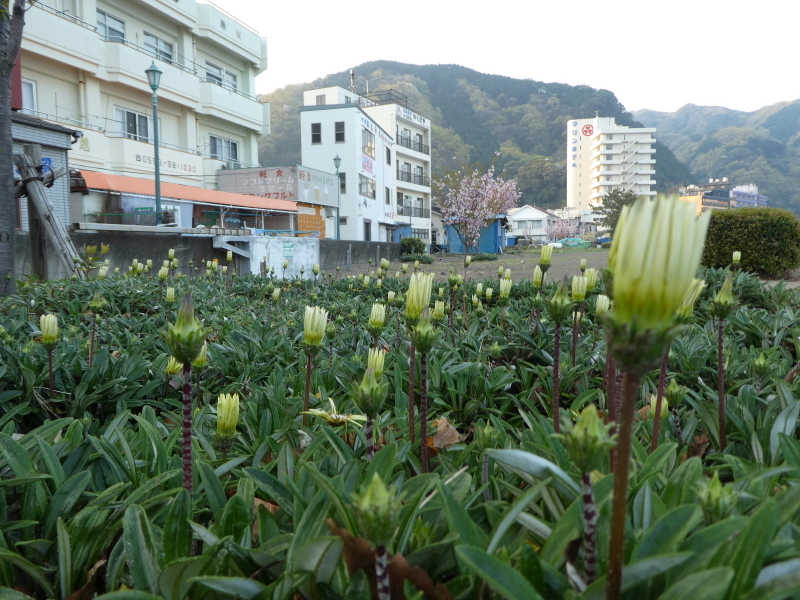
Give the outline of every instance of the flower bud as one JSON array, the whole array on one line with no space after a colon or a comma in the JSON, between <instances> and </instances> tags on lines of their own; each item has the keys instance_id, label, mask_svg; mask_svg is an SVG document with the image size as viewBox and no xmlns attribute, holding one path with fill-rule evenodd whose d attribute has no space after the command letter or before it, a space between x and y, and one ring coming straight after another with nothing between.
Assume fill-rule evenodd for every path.
<instances>
[{"instance_id":1,"label":"flower bud","mask_svg":"<svg viewBox=\"0 0 800 600\"><path fill-rule=\"evenodd\" d=\"M483 294L483 284L479 282L476 286L476 294L480 295Z\"/></svg>"},{"instance_id":2,"label":"flower bud","mask_svg":"<svg viewBox=\"0 0 800 600\"><path fill-rule=\"evenodd\" d=\"M665 398L669 406L677 407L681 404L686 393L686 388L678 384L675 379L671 379L670 382L665 391Z\"/></svg>"},{"instance_id":3,"label":"flower bud","mask_svg":"<svg viewBox=\"0 0 800 600\"><path fill-rule=\"evenodd\" d=\"M390 266L390 262L387 258L382 258L380 264L381 268L385 270L388 270Z\"/></svg>"},{"instance_id":4,"label":"flower bud","mask_svg":"<svg viewBox=\"0 0 800 600\"><path fill-rule=\"evenodd\" d=\"M729 517L733 510L738 499L738 493L732 485L727 486L723 486L719 479L718 471L715 471L712 479L708 482L700 484L700 488L697 491L697 499L702 509L706 524L709 525L720 521Z\"/></svg>"},{"instance_id":5,"label":"flower bud","mask_svg":"<svg viewBox=\"0 0 800 600\"><path fill-rule=\"evenodd\" d=\"M320 266L318 263L314 263L312 266L312 272L315 276L320 274Z\"/></svg>"},{"instance_id":6,"label":"flower bud","mask_svg":"<svg viewBox=\"0 0 800 600\"><path fill-rule=\"evenodd\" d=\"M498 269L498 276L502 278L505 272L505 268L503 266L499 266Z\"/></svg>"},{"instance_id":7,"label":"flower bud","mask_svg":"<svg viewBox=\"0 0 800 600\"><path fill-rule=\"evenodd\" d=\"M739 265L741 261L741 252L739 251L734 251L732 257L732 263L735 265Z\"/></svg>"},{"instance_id":8,"label":"flower bud","mask_svg":"<svg viewBox=\"0 0 800 600\"><path fill-rule=\"evenodd\" d=\"M362 283L363 287L365 288L369 286L370 281L370 277L365 275L363 278Z\"/></svg>"},{"instance_id":9,"label":"flower bud","mask_svg":"<svg viewBox=\"0 0 800 600\"><path fill-rule=\"evenodd\" d=\"M228 250L226 255L226 259L229 263L230 262L233 260L233 252L230 250Z\"/></svg>"},{"instance_id":10,"label":"flower bud","mask_svg":"<svg viewBox=\"0 0 800 600\"><path fill-rule=\"evenodd\" d=\"M371 330L376 330L379 332L384 327L385 323L386 309L385 305L378 303L374 303L372 307L368 323Z\"/></svg>"},{"instance_id":11,"label":"flower bud","mask_svg":"<svg viewBox=\"0 0 800 600\"><path fill-rule=\"evenodd\" d=\"M506 268L504 273L503 276L505 279L509 279L510 280L512 276L512 273L510 269L508 268Z\"/></svg>"},{"instance_id":12,"label":"flower bud","mask_svg":"<svg viewBox=\"0 0 800 600\"><path fill-rule=\"evenodd\" d=\"M426 274L420 273L414 273L411 277L406 298L406 317L411 325L415 324L421 316L424 309L429 306L432 286L433 282L433 273Z\"/></svg>"},{"instance_id":13,"label":"flower bud","mask_svg":"<svg viewBox=\"0 0 800 600\"><path fill-rule=\"evenodd\" d=\"M99 291L96 291L92 300L89 304L89 306L94 312L98 312L108 304L104 297L101 295Z\"/></svg>"},{"instance_id":14,"label":"flower bud","mask_svg":"<svg viewBox=\"0 0 800 600\"><path fill-rule=\"evenodd\" d=\"M404 274L406 274L408 269L408 264L404 263L403 263L401 267L403 275Z\"/></svg>"},{"instance_id":15,"label":"flower bud","mask_svg":"<svg viewBox=\"0 0 800 600\"><path fill-rule=\"evenodd\" d=\"M181 372L183 367L182 363L178 362L174 357L170 356L167 364L165 368L165 373L170 376L177 374Z\"/></svg>"},{"instance_id":16,"label":"flower bud","mask_svg":"<svg viewBox=\"0 0 800 600\"><path fill-rule=\"evenodd\" d=\"M309 347L319 347L322 343L325 333L328 315L327 311L319 307L306 306L305 310L304 319L304 343Z\"/></svg>"},{"instance_id":17,"label":"flower bud","mask_svg":"<svg viewBox=\"0 0 800 600\"><path fill-rule=\"evenodd\" d=\"M768 373L769 367L766 357L762 352L753 362L753 369L755 373L758 377L762 377Z\"/></svg>"},{"instance_id":18,"label":"flower bud","mask_svg":"<svg viewBox=\"0 0 800 600\"><path fill-rule=\"evenodd\" d=\"M110 244L105 244L101 243L100 246L100 252L101 256L105 255L106 254L110 251Z\"/></svg>"},{"instance_id":19,"label":"flower bud","mask_svg":"<svg viewBox=\"0 0 800 600\"><path fill-rule=\"evenodd\" d=\"M217 434L220 439L230 439L235 437L239 418L239 398L238 394L227 394L223 393L218 397L217 412Z\"/></svg>"},{"instance_id":20,"label":"flower bud","mask_svg":"<svg viewBox=\"0 0 800 600\"><path fill-rule=\"evenodd\" d=\"M168 258L171 259L175 258L175 253L174 249L169 249L168 252Z\"/></svg>"},{"instance_id":21,"label":"flower bud","mask_svg":"<svg viewBox=\"0 0 800 600\"><path fill-rule=\"evenodd\" d=\"M353 508L359 531L363 537L376 546L387 546L394 535L395 529L394 519L400 509L400 503L393 490L389 490L379 475L375 473L368 486L355 496Z\"/></svg>"},{"instance_id":22,"label":"flower bud","mask_svg":"<svg viewBox=\"0 0 800 600\"><path fill-rule=\"evenodd\" d=\"M438 290L438 294L437 294L439 298L443 298L444 296L444 289L443 287L439 287Z\"/></svg>"},{"instance_id":23,"label":"flower bud","mask_svg":"<svg viewBox=\"0 0 800 600\"><path fill-rule=\"evenodd\" d=\"M420 264L419 260L415 260L414 263L414 270L416 271L419 269L420 265Z\"/></svg>"},{"instance_id":24,"label":"flower bud","mask_svg":"<svg viewBox=\"0 0 800 600\"><path fill-rule=\"evenodd\" d=\"M368 367L365 372L364 376L360 385L355 388L352 393L353 398L357 406L365 415L373 417L377 416L381 409L388 393L388 385L384 382L380 382L372 368Z\"/></svg>"},{"instance_id":25,"label":"flower bud","mask_svg":"<svg viewBox=\"0 0 800 600\"><path fill-rule=\"evenodd\" d=\"M657 405L657 394L650 394L650 414L653 419L655 418ZM661 413L661 419L666 419L669 413L669 403L667 398L663 396L662 400Z\"/></svg>"},{"instance_id":26,"label":"flower bud","mask_svg":"<svg viewBox=\"0 0 800 600\"><path fill-rule=\"evenodd\" d=\"M510 293L512 285L512 280L509 278L503 278L499 284L499 296L501 300L508 300L510 296Z\"/></svg>"},{"instance_id":27,"label":"flower bud","mask_svg":"<svg viewBox=\"0 0 800 600\"><path fill-rule=\"evenodd\" d=\"M699 279L694 279L676 312L678 320L684 322L689 320L693 314L696 302L706 285L706 281Z\"/></svg>"},{"instance_id":28,"label":"flower bud","mask_svg":"<svg viewBox=\"0 0 800 600\"><path fill-rule=\"evenodd\" d=\"M384 370L385 354L384 350L380 348L370 348L368 352L367 364L367 368L373 371L375 378L379 380L382 375Z\"/></svg>"},{"instance_id":29,"label":"flower bud","mask_svg":"<svg viewBox=\"0 0 800 600\"><path fill-rule=\"evenodd\" d=\"M175 300L175 288L173 287L168 287L166 290L166 301L172 304Z\"/></svg>"},{"instance_id":30,"label":"flower bud","mask_svg":"<svg viewBox=\"0 0 800 600\"><path fill-rule=\"evenodd\" d=\"M207 363L208 359L208 347L206 342L204 342L199 354L191 364L194 369L200 369L204 368Z\"/></svg>"},{"instance_id":31,"label":"flower bud","mask_svg":"<svg viewBox=\"0 0 800 600\"><path fill-rule=\"evenodd\" d=\"M228 266L222 266L222 268L221 269L223 274L226 274L228 270Z\"/></svg>"},{"instance_id":32,"label":"flower bud","mask_svg":"<svg viewBox=\"0 0 800 600\"><path fill-rule=\"evenodd\" d=\"M597 317L601 317L608 313L611 307L611 303L609 297L602 294L597 296L596 301L595 310L595 314Z\"/></svg>"},{"instance_id":33,"label":"flower bud","mask_svg":"<svg viewBox=\"0 0 800 600\"><path fill-rule=\"evenodd\" d=\"M533 278L533 286L537 289L541 288L543 281L543 272L540 266L538 264L534 267Z\"/></svg>"},{"instance_id":34,"label":"flower bud","mask_svg":"<svg viewBox=\"0 0 800 600\"><path fill-rule=\"evenodd\" d=\"M434 305L434 309L431 317L434 322L440 322L444 319L445 315L445 305L443 301L437 300Z\"/></svg>"},{"instance_id":35,"label":"flower bud","mask_svg":"<svg viewBox=\"0 0 800 600\"><path fill-rule=\"evenodd\" d=\"M387 301L390 303L394 303L396 295L397 294L393 291L389 291L387 294Z\"/></svg>"},{"instance_id":36,"label":"flower bud","mask_svg":"<svg viewBox=\"0 0 800 600\"><path fill-rule=\"evenodd\" d=\"M570 458L581 473L589 473L602 467L610 449L615 445L615 436L610 436L609 431L612 425L605 425L600 417L595 404L589 404L581 413L574 425L568 423L564 425L565 433L553 436L562 440Z\"/></svg>"},{"instance_id":37,"label":"flower bud","mask_svg":"<svg viewBox=\"0 0 800 600\"><path fill-rule=\"evenodd\" d=\"M495 427L488 423L484 427L478 426L475 430L475 440L478 446L483 450L494 448L497 444L499 437L499 433Z\"/></svg>"},{"instance_id":38,"label":"flower bud","mask_svg":"<svg viewBox=\"0 0 800 600\"><path fill-rule=\"evenodd\" d=\"M289 264L289 260L288 259L284 259L283 264L282 262L282 267L284 270L288 268Z\"/></svg>"},{"instance_id":39,"label":"flower bud","mask_svg":"<svg viewBox=\"0 0 800 600\"><path fill-rule=\"evenodd\" d=\"M719 319L723 319L727 317L733 309L734 301L732 290L732 276L729 272L722 286L711 303L711 311L713 315Z\"/></svg>"},{"instance_id":40,"label":"flower bud","mask_svg":"<svg viewBox=\"0 0 800 600\"><path fill-rule=\"evenodd\" d=\"M151 269L153 265L153 263L152 259L148 259L146 262L146 265L148 269Z\"/></svg>"},{"instance_id":41,"label":"flower bud","mask_svg":"<svg viewBox=\"0 0 800 600\"><path fill-rule=\"evenodd\" d=\"M567 293L566 278L560 282L560 283L555 293L548 304L548 309L551 319L557 323L563 322L569 315L571 311L572 303Z\"/></svg>"},{"instance_id":42,"label":"flower bud","mask_svg":"<svg viewBox=\"0 0 800 600\"><path fill-rule=\"evenodd\" d=\"M586 288L587 292L593 292L596 286L597 280L597 270L593 268L588 268L585 272L584 276L586 280Z\"/></svg>"},{"instance_id":43,"label":"flower bud","mask_svg":"<svg viewBox=\"0 0 800 600\"><path fill-rule=\"evenodd\" d=\"M421 353L428 353L432 348L438 335L438 333L431 323L429 308L425 307L419 320L415 327L411 330L410 337L416 349Z\"/></svg>"},{"instance_id":44,"label":"flower bud","mask_svg":"<svg viewBox=\"0 0 800 600\"><path fill-rule=\"evenodd\" d=\"M585 300L587 287L587 282L586 277L581 276L577 276L572 278L572 298L574 302L582 302Z\"/></svg>"},{"instance_id":45,"label":"flower bud","mask_svg":"<svg viewBox=\"0 0 800 600\"><path fill-rule=\"evenodd\" d=\"M542 246L541 251L539 265L544 273L550 268L552 256L553 250L553 246L549 244Z\"/></svg>"},{"instance_id":46,"label":"flower bud","mask_svg":"<svg viewBox=\"0 0 800 600\"><path fill-rule=\"evenodd\" d=\"M465 266L467 266L467 267L471 264L472 258L469 254L465 258Z\"/></svg>"},{"instance_id":47,"label":"flower bud","mask_svg":"<svg viewBox=\"0 0 800 600\"><path fill-rule=\"evenodd\" d=\"M205 343L205 338L209 330L203 327L199 321L195 319L191 294L187 293L184 297L177 316L176 324L167 324L166 330L162 332L167 346L172 356L182 363L190 363L196 359Z\"/></svg>"},{"instance_id":48,"label":"flower bud","mask_svg":"<svg viewBox=\"0 0 800 600\"><path fill-rule=\"evenodd\" d=\"M105 279L107 276L108 271L109 267L107 266L102 266L98 271L98 278L101 279Z\"/></svg>"},{"instance_id":49,"label":"flower bud","mask_svg":"<svg viewBox=\"0 0 800 600\"><path fill-rule=\"evenodd\" d=\"M496 360L500 357L501 353L501 349L498 343L498 342L495 341L489 349L489 353L492 358Z\"/></svg>"},{"instance_id":50,"label":"flower bud","mask_svg":"<svg viewBox=\"0 0 800 600\"><path fill-rule=\"evenodd\" d=\"M166 267L162 267L159 269L158 276L159 280L162 281L166 280L168 276L168 268Z\"/></svg>"},{"instance_id":51,"label":"flower bud","mask_svg":"<svg viewBox=\"0 0 800 600\"><path fill-rule=\"evenodd\" d=\"M52 346L58 341L59 331L58 321L56 315L50 313L41 315L40 320L41 340L44 345L48 346Z\"/></svg>"},{"instance_id":52,"label":"flower bud","mask_svg":"<svg viewBox=\"0 0 800 600\"><path fill-rule=\"evenodd\" d=\"M582 274L586 272L587 268L587 262L586 258L582 258L580 261L580 269Z\"/></svg>"},{"instance_id":53,"label":"flower bud","mask_svg":"<svg viewBox=\"0 0 800 600\"><path fill-rule=\"evenodd\" d=\"M492 287L487 287L485 291L485 297L487 301L491 299L493 295L493 291L494 291Z\"/></svg>"},{"instance_id":54,"label":"flower bud","mask_svg":"<svg viewBox=\"0 0 800 600\"><path fill-rule=\"evenodd\" d=\"M473 307L477 308L478 305L480 301L479 300L478 296L475 294L473 294L472 297L472 301Z\"/></svg>"}]
</instances>

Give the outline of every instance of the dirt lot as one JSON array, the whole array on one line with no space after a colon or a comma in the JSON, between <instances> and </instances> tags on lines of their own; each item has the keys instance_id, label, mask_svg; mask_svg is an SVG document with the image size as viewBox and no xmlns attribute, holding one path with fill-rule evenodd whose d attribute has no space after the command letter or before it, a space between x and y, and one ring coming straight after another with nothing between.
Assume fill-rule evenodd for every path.
<instances>
[{"instance_id":1,"label":"dirt lot","mask_svg":"<svg viewBox=\"0 0 800 600\"><path fill-rule=\"evenodd\" d=\"M512 279L516 282L532 277L534 267L539 262L540 249L511 249L494 261L473 261L467 270L467 278L480 281L487 278L497 278L499 267L511 269ZM580 274L580 262L583 257L587 260L587 266L597 268L605 267L607 263L608 249L554 249L551 267L547 274L549 280ZM422 265L422 270L435 273L437 279L444 279L455 267L463 276L463 255L452 255L436 256L433 263L429 265ZM354 265L351 274L366 273L375 268L375 266L363 265ZM400 263L393 262L390 268L392 272L400 268Z\"/></svg>"}]
</instances>

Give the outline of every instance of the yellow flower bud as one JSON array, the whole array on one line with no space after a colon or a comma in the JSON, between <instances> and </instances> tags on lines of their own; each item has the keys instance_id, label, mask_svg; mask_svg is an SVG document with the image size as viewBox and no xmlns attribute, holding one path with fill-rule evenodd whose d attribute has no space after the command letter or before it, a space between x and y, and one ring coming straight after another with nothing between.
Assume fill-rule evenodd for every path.
<instances>
[{"instance_id":1,"label":"yellow flower bud","mask_svg":"<svg viewBox=\"0 0 800 600\"><path fill-rule=\"evenodd\" d=\"M595 313L597 317L601 317L609 312L611 303L609 297L602 294L597 296L596 301L595 309Z\"/></svg>"},{"instance_id":2,"label":"yellow flower bud","mask_svg":"<svg viewBox=\"0 0 800 600\"><path fill-rule=\"evenodd\" d=\"M387 298L388 302L393 303L395 299L396 295L397 294L393 291L389 291L387 294Z\"/></svg>"},{"instance_id":3,"label":"yellow flower bud","mask_svg":"<svg viewBox=\"0 0 800 600\"><path fill-rule=\"evenodd\" d=\"M44 345L52 345L57 342L59 335L59 330L58 321L56 315L50 313L41 315L40 320L41 340Z\"/></svg>"},{"instance_id":4,"label":"yellow flower bud","mask_svg":"<svg viewBox=\"0 0 800 600\"><path fill-rule=\"evenodd\" d=\"M385 324L386 306L379 303L374 303L372 307L369 319L369 328L379 330L383 328Z\"/></svg>"},{"instance_id":5,"label":"yellow flower bud","mask_svg":"<svg viewBox=\"0 0 800 600\"><path fill-rule=\"evenodd\" d=\"M169 351L180 363L190 363L195 360L201 350L208 332L194 316L191 294L187 293L184 297L175 324L167 324L166 330L162 332Z\"/></svg>"},{"instance_id":6,"label":"yellow flower bud","mask_svg":"<svg viewBox=\"0 0 800 600\"><path fill-rule=\"evenodd\" d=\"M166 267L161 267L158 273L158 276L159 280L163 281L167 279L168 275L168 268Z\"/></svg>"},{"instance_id":7,"label":"yellow flower bud","mask_svg":"<svg viewBox=\"0 0 800 600\"><path fill-rule=\"evenodd\" d=\"M740 264L741 260L741 252L739 251L734 251L733 254L732 259L732 263L736 265Z\"/></svg>"},{"instance_id":8,"label":"yellow flower bud","mask_svg":"<svg viewBox=\"0 0 800 600\"><path fill-rule=\"evenodd\" d=\"M534 267L533 278L533 283L534 287L538 289L541 288L543 281L543 272L540 266L538 264Z\"/></svg>"},{"instance_id":9,"label":"yellow flower bud","mask_svg":"<svg viewBox=\"0 0 800 600\"><path fill-rule=\"evenodd\" d=\"M193 368L198 369L202 369L207 364L208 356L207 352L208 348L207 343L204 342L200 352L195 360L191 363Z\"/></svg>"},{"instance_id":10,"label":"yellow flower bud","mask_svg":"<svg viewBox=\"0 0 800 600\"><path fill-rule=\"evenodd\" d=\"M662 397L661 416L662 419L666 419L669 413L669 405L668 401L666 397ZM657 395L651 393L650 400L651 416L654 420L655 417L657 404Z\"/></svg>"},{"instance_id":11,"label":"yellow flower bud","mask_svg":"<svg viewBox=\"0 0 800 600\"><path fill-rule=\"evenodd\" d=\"M308 306L305 308L304 321L304 343L310 347L319 347L322 343L324 337L327 324L328 312L320 307L314 307Z\"/></svg>"},{"instance_id":12,"label":"yellow flower bud","mask_svg":"<svg viewBox=\"0 0 800 600\"><path fill-rule=\"evenodd\" d=\"M435 303L433 312L431 316L435 322L440 322L444 319L445 315L445 305L443 301L437 300Z\"/></svg>"},{"instance_id":13,"label":"yellow flower bud","mask_svg":"<svg viewBox=\"0 0 800 600\"><path fill-rule=\"evenodd\" d=\"M175 257L175 253L174 249L169 249L168 253L168 257L169 259L173 259Z\"/></svg>"},{"instance_id":14,"label":"yellow flower bud","mask_svg":"<svg viewBox=\"0 0 800 600\"><path fill-rule=\"evenodd\" d=\"M476 294L480 294L479 295L483 293L483 284L481 283L477 283L476 288Z\"/></svg>"},{"instance_id":15,"label":"yellow flower bud","mask_svg":"<svg viewBox=\"0 0 800 600\"><path fill-rule=\"evenodd\" d=\"M470 255L467 255L465 258L465 266L467 266L468 267L471 263L472 259Z\"/></svg>"},{"instance_id":16,"label":"yellow flower bud","mask_svg":"<svg viewBox=\"0 0 800 600\"><path fill-rule=\"evenodd\" d=\"M597 281L597 270L594 268L587 268L584 275L586 280L586 288L587 292L591 292L595 289Z\"/></svg>"},{"instance_id":17,"label":"yellow flower bud","mask_svg":"<svg viewBox=\"0 0 800 600\"><path fill-rule=\"evenodd\" d=\"M237 424L239 419L239 398L238 394L223 394L218 397L217 412L217 435L222 439L229 439L235 437Z\"/></svg>"},{"instance_id":18,"label":"yellow flower bud","mask_svg":"<svg viewBox=\"0 0 800 600\"><path fill-rule=\"evenodd\" d=\"M582 273L586 273L585 272L587 268L587 262L586 258L582 258L580 261L580 269Z\"/></svg>"},{"instance_id":19,"label":"yellow flower bud","mask_svg":"<svg viewBox=\"0 0 800 600\"><path fill-rule=\"evenodd\" d=\"M226 256L226 260L229 262L233 260L233 252L230 250L228 250Z\"/></svg>"},{"instance_id":20,"label":"yellow flower bud","mask_svg":"<svg viewBox=\"0 0 800 600\"><path fill-rule=\"evenodd\" d=\"M383 349L379 348L370 348L368 352L367 364L367 368L372 370L376 379L380 379L380 378L384 371L385 353Z\"/></svg>"},{"instance_id":21,"label":"yellow flower bud","mask_svg":"<svg viewBox=\"0 0 800 600\"><path fill-rule=\"evenodd\" d=\"M546 268L550 266L552 257L553 250L553 246L549 245L545 245L541 248L541 252L539 264L544 272Z\"/></svg>"},{"instance_id":22,"label":"yellow flower bud","mask_svg":"<svg viewBox=\"0 0 800 600\"><path fill-rule=\"evenodd\" d=\"M489 300L491 299L493 295L493 291L494 291L492 287L487 287L485 293L485 297L488 301Z\"/></svg>"},{"instance_id":23,"label":"yellow flower bud","mask_svg":"<svg viewBox=\"0 0 800 600\"><path fill-rule=\"evenodd\" d=\"M406 317L412 325L420 318L423 310L429 306L433 281L433 273L426 274L422 273L414 273L411 277L408 291L406 299Z\"/></svg>"},{"instance_id":24,"label":"yellow flower bud","mask_svg":"<svg viewBox=\"0 0 800 600\"><path fill-rule=\"evenodd\" d=\"M507 299L510 297L510 293L512 285L512 280L509 278L503 278L499 284L499 297L502 299Z\"/></svg>"},{"instance_id":25,"label":"yellow flower bud","mask_svg":"<svg viewBox=\"0 0 800 600\"><path fill-rule=\"evenodd\" d=\"M314 275L318 275L320 271L320 266L318 263L314 263L312 267L312 272Z\"/></svg>"},{"instance_id":26,"label":"yellow flower bud","mask_svg":"<svg viewBox=\"0 0 800 600\"><path fill-rule=\"evenodd\" d=\"M388 270L390 266L390 262L387 258L382 258L380 264L382 269L387 270Z\"/></svg>"},{"instance_id":27,"label":"yellow flower bud","mask_svg":"<svg viewBox=\"0 0 800 600\"><path fill-rule=\"evenodd\" d=\"M178 362L174 357L170 356L167 364L165 368L165 373L171 376L180 373L183 367L182 363Z\"/></svg>"},{"instance_id":28,"label":"yellow flower bud","mask_svg":"<svg viewBox=\"0 0 800 600\"><path fill-rule=\"evenodd\" d=\"M166 301L170 303L174 302L175 300L175 288L173 287L168 287L166 290Z\"/></svg>"},{"instance_id":29,"label":"yellow flower bud","mask_svg":"<svg viewBox=\"0 0 800 600\"><path fill-rule=\"evenodd\" d=\"M578 302L583 302L585 299L587 287L587 281L585 277L581 276L577 276L572 278L572 295L573 301Z\"/></svg>"}]
</instances>

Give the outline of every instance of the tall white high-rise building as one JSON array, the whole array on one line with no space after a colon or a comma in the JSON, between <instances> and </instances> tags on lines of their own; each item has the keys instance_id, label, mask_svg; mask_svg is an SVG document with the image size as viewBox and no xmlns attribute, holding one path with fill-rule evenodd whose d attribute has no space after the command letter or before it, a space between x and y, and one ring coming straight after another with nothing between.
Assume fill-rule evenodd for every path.
<instances>
[{"instance_id":1,"label":"tall white high-rise building","mask_svg":"<svg viewBox=\"0 0 800 600\"><path fill-rule=\"evenodd\" d=\"M616 124L614 118L595 117L591 119L574 119L567 122L567 208L585 209L602 204L603 197L616 188L633 192L640 196L653 196L657 193L650 188L657 182L653 179L655 172L654 145L656 128L633 128Z\"/></svg>"}]
</instances>

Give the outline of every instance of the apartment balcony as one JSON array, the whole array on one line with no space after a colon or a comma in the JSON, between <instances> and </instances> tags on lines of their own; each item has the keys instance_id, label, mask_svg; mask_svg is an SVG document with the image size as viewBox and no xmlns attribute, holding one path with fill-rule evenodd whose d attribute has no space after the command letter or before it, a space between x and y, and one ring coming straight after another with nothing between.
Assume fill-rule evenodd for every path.
<instances>
[{"instance_id":1,"label":"apartment balcony","mask_svg":"<svg viewBox=\"0 0 800 600\"><path fill-rule=\"evenodd\" d=\"M122 83L149 95L150 90L145 71L155 59L163 73L158 91L158 96L193 108L200 97L200 81L196 74L194 64L177 55L171 61L158 56L126 40L117 39L109 39L103 42L107 80Z\"/></svg>"},{"instance_id":2,"label":"apartment balcony","mask_svg":"<svg viewBox=\"0 0 800 600\"><path fill-rule=\"evenodd\" d=\"M430 147L408 137L404 137L400 136L396 141L396 145L405 148L418 152L422 154L429 155L430 153Z\"/></svg>"},{"instance_id":3,"label":"apartment balcony","mask_svg":"<svg viewBox=\"0 0 800 600\"><path fill-rule=\"evenodd\" d=\"M396 176L398 181L405 182L420 186L426 187L430 187L430 179L427 175L412 174L411 172L403 171L397 171Z\"/></svg>"},{"instance_id":4,"label":"apartment balcony","mask_svg":"<svg viewBox=\"0 0 800 600\"><path fill-rule=\"evenodd\" d=\"M200 106L197 112L201 114L206 114L239 124L252 130L261 131L263 124L263 108L256 98L213 82L205 81L200 81Z\"/></svg>"},{"instance_id":5,"label":"apartment balcony","mask_svg":"<svg viewBox=\"0 0 800 600\"><path fill-rule=\"evenodd\" d=\"M111 167L126 172L138 172L144 174L155 174L154 146L151 140L140 140L118 133L107 133L107 161ZM159 145L159 152L160 172L163 179L167 181L192 185L203 184L203 160L198 151L175 145L166 143Z\"/></svg>"},{"instance_id":6,"label":"apartment balcony","mask_svg":"<svg viewBox=\"0 0 800 600\"><path fill-rule=\"evenodd\" d=\"M430 219L430 209L420 207L416 207L399 205L397 207L397 215L400 216L419 218Z\"/></svg>"},{"instance_id":7,"label":"apartment balcony","mask_svg":"<svg viewBox=\"0 0 800 600\"><path fill-rule=\"evenodd\" d=\"M95 72L102 59L102 44L97 34L95 25L82 20L67 12L59 10L47 4L35 2L26 10L22 47L23 49L69 65L75 68Z\"/></svg>"},{"instance_id":8,"label":"apartment balcony","mask_svg":"<svg viewBox=\"0 0 800 600\"><path fill-rule=\"evenodd\" d=\"M197 5L197 33L199 37L210 39L223 48L244 58L256 66L260 66L262 70L266 68L266 46L257 32L219 7L210 2Z\"/></svg>"}]
</instances>

